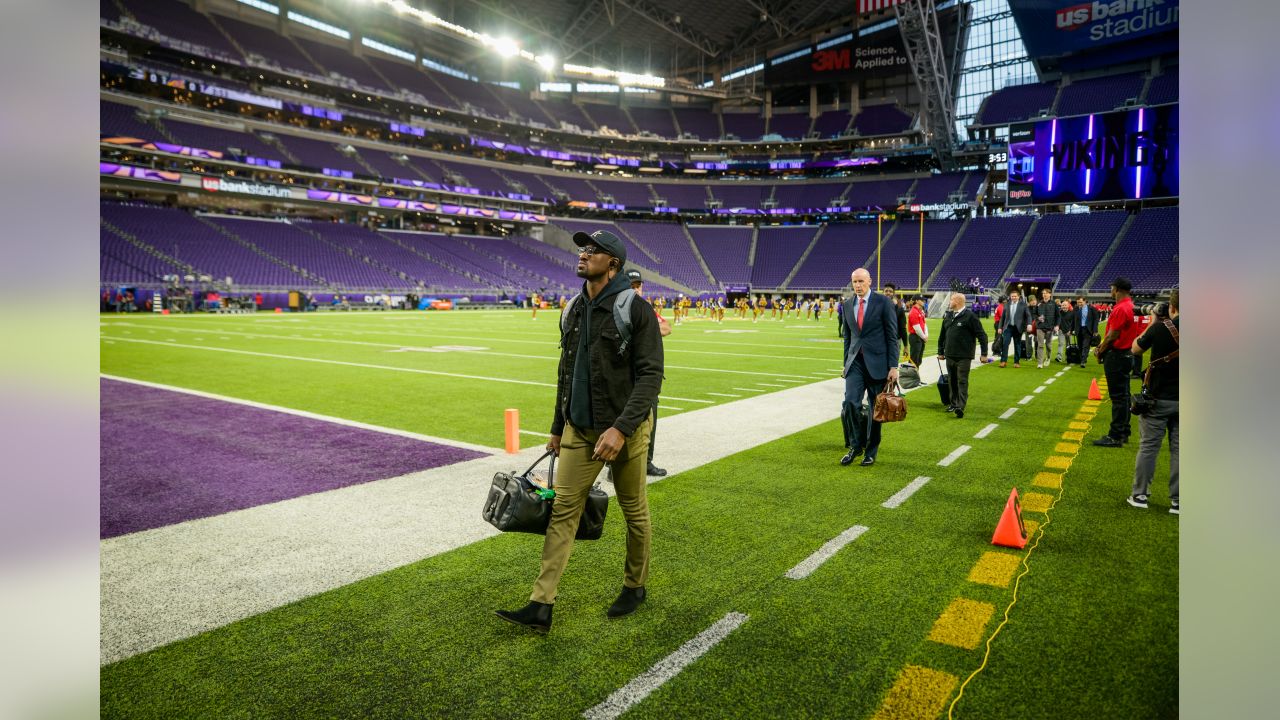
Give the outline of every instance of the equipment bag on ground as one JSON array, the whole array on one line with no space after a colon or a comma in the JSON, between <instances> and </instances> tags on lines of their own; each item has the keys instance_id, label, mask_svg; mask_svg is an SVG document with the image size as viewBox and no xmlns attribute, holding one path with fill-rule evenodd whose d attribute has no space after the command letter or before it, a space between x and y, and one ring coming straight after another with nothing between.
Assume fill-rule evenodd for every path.
<instances>
[{"instance_id":1,"label":"equipment bag on ground","mask_svg":"<svg viewBox=\"0 0 1280 720\"><path fill-rule=\"evenodd\" d=\"M1067 363L1076 365L1080 364L1081 354L1080 347L1077 345L1070 345L1066 348L1065 355L1066 361Z\"/></svg>"},{"instance_id":2,"label":"equipment bag on ground","mask_svg":"<svg viewBox=\"0 0 1280 720\"><path fill-rule=\"evenodd\" d=\"M918 369L911 363L904 362L899 365L899 384L902 389L911 389L922 385Z\"/></svg>"},{"instance_id":3,"label":"equipment bag on ground","mask_svg":"<svg viewBox=\"0 0 1280 720\"><path fill-rule=\"evenodd\" d=\"M555 455L548 450L523 473L518 475L500 472L495 475L482 511L482 518L503 532L522 532L536 534L545 534L550 521L554 497L546 498L538 491L554 490ZM601 537L608 506L608 495L596 485L591 488L575 535L576 539L593 540ZM530 479L530 473L547 457L551 458L546 489L541 488Z\"/></svg>"}]
</instances>

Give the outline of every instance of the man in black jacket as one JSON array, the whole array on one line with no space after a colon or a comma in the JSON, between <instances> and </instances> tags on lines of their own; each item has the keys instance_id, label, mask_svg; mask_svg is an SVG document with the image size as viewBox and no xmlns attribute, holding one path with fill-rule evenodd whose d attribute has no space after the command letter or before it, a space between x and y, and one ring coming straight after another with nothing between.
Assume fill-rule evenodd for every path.
<instances>
[{"instance_id":1,"label":"man in black jacket","mask_svg":"<svg viewBox=\"0 0 1280 720\"><path fill-rule=\"evenodd\" d=\"M984 364L988 358L988 338L977 315L967 309L965 294L953 293L950 299L949 312L944 319L939 337L939 358L945 358L951 389L951 405L946 409L955 413L956 418L963 418L968 396L968 381L976 343L981 344L981 360Z\"/></svg>"},{"instance_id":2,"label":"man in black jacket","mask_svg":"<svg viewBox=\"0 0 1280 720\"><path fill-rule=\"evenodd\" d=\"M1050 348L1050 343L1056 338L1060 338L1059 328L1060 316L1060 309L1052 297L1052 293L1047 287L1041 290L1041 302L1036 306L1037 364L1038 369L1048 367L1053 358ZM1061 352L1061 339L1058 343L1058 351Z\"/></svg>"},{"instance_id":3,"label":"man in black jacket","mask_svg":"<svg viewBox=\"0 0 1280 720\"><path fill-rule=\"evenodd\" d=\"M908 348L908 333L907 310L906 306L902 300L897 295L898 289L895 283L886 283L883 287L884 294L893 304L895 309L898 325L898 332L900 348L904 349Z\"/></svg>"},{"instance_id":4,"label":"man in black jacket","mask_svg":"<svg viewBox=\"0 0 1280 720\"><path fill-rule=\"evenodd\" d=\"M1077 297L1073 321L1073 327L1075 331L1080 354L1079 366L1084 369L1091 350L1093 337L1097 334L1099 323L1099 311L1087 303L1083 295Z\"/></svg>"},{"instance_id":5,"label":"man in black jacket","mask_svg":"<svg viewBox=\"0 0 1280 720\"><path fill-rule=\"evenodd\" d=\"M626 260L626 248L615 234L601 230L591 234L575 233L574 240L581 249L576 273L585 280L582 294L567 306L562 336L555 412L547 448L560 458L555 481L555 500L544 543L541 568L528 605L518 611L497 611L501 618L543 633L551 628L553 605L591 485L606 462L611 465L618 502L628 528L623 590L606 614L613 619L631 613L645 600L651 537L645 475L652 414L663 380L664 358L656 314L648 302L638 295L629 300L630 338L626 339L613 315L620 292L632 293L627 275L621 272Z\"/></svg>"}]
</instances>

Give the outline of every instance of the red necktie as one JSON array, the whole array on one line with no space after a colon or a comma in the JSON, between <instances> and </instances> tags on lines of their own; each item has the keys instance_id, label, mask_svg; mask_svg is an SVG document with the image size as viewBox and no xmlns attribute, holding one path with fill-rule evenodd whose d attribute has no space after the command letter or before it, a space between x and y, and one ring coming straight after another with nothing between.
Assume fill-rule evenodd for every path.
<instances>
[{"instance_id":1,"label":"red necktie","mask_svg":"<svg viewBox=\"0 0 1280 720\"><path fill-rule=\"evenodd\" d=\"M863 319L865 307L865 300L860 298L858 302L857 322L860 329L862 328L863 323Z\"/></svg>"}]
</instances>

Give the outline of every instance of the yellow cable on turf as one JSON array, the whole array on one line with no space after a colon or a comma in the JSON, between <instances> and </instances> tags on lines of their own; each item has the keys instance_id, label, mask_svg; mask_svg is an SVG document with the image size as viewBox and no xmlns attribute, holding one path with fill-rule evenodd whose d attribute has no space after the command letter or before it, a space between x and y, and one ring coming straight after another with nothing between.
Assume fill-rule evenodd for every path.
<instances>
[{"instance_id":1,"label":"yellow cable on turf","mask_svg":"<svg viewBox=\"0 0 1280 720\"><path fill-rule=\"evenodd\" d=\"M975 677L987 666L991 652L991 643L1008 622L1011 609L1016 604L1018 591L1022 578L1030 573L1029 560L1032 553L1038 546L1040 539L1044 536L1044 531L1051 521L1050 513L1062 497L1065 490L1065 476L1069 469L1063 471L1063 478L1064 482L1060 484L1058 492L1050 506L1044 512L1045 522L1037 528L1034 542L1027 552L1022 561L1023 570L1015 580L1012 599L1003 614L1003 619L986 641L986 649L982 662L979 667L970 674L961 685L955 698L949 706L947 716L948 720L953 720L953 713L956 705L962 697L966 686ZM1073 463L1084 443L1080 443L1072 457ZM1084 431L1086 436L1091 428L1091 423L1087 423L1090 427Z\"/></svg>"}]
</instances>

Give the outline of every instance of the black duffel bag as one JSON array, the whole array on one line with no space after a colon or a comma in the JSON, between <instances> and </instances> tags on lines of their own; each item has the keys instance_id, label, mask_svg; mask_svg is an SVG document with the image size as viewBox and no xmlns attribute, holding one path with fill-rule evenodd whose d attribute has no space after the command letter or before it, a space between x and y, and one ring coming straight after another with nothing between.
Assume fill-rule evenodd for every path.
<instances>
[{"instance_id":1,"label":"black duffel bag","mask_svg":"<svg viewBox=\"0 0 1280 720\"><path fill-rule=\"evenodd\" d=\"M554 498L546 499L538 492L543 489L530 480L530 473L546 458L551 457L547 489L554 489L555 455L548 450L522 474L496 473L482 511L482 518L503 532L520 532L545 535L551 516ZM575 537L584 540L595 540L601 537L608 507L608 496L597 484L590 489Z\"/></svg>"}]
</instances>

